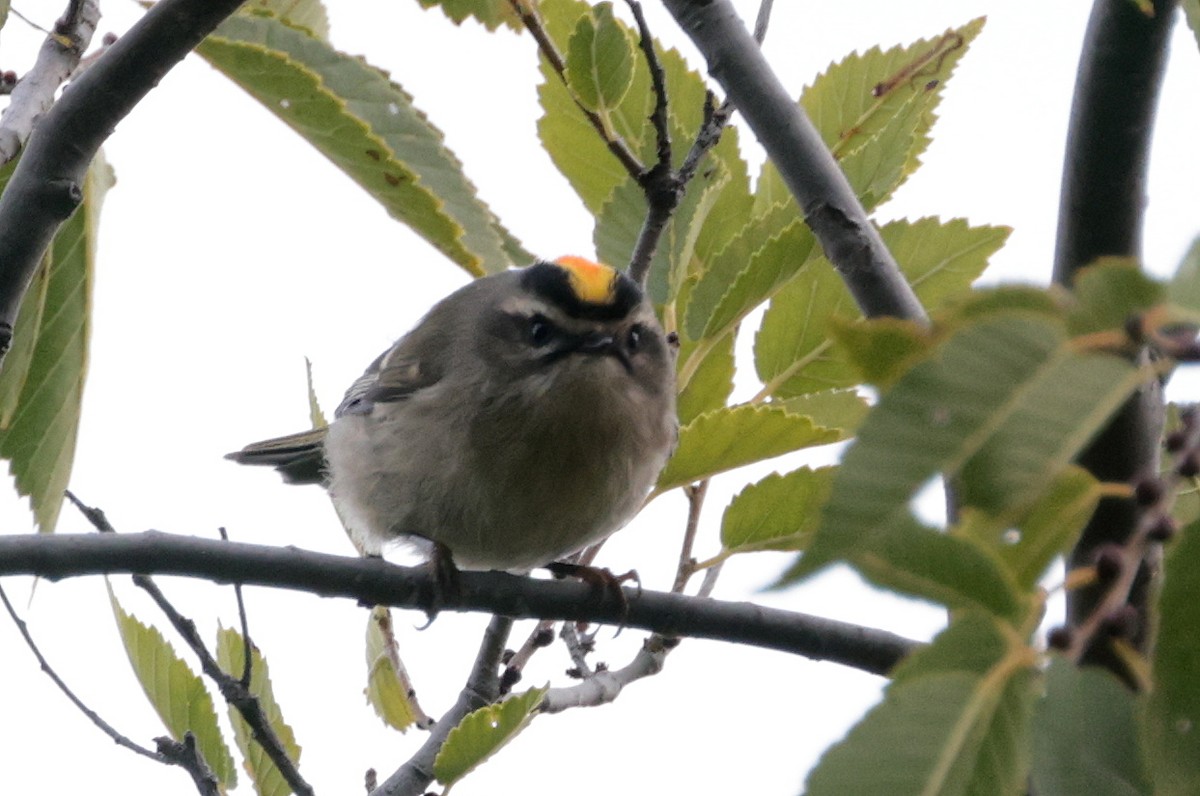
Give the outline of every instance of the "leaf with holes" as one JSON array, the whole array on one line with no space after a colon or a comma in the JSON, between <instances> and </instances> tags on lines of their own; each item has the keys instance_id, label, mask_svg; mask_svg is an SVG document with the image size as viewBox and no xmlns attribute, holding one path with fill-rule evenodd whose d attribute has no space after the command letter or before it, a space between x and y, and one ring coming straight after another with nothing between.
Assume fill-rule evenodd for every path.
<instances>
[{"instance_id":1,"label":"leaf with holes","mask_svg":"<svg viewBox=\"0 0 1200 796\"><path fill-rule=\"evenodd\" d=\"M536 688L496 704L485 706L467 715L448 735L434 762L434 777L448 788L497 752L527 726L536 714L547 688Z\"/></svg>"}]
</instances>

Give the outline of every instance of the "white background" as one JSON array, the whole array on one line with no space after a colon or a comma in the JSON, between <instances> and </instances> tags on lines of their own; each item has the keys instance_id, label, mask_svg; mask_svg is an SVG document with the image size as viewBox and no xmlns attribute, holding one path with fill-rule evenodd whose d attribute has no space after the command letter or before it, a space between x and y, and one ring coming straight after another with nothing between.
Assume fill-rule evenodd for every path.
<instances>
[{"instance_id":1,"label":"white background","mask_svg":"<svg viewBox=\"0 0 1200 796\"><path fill-rule=\"evenodd\" d=\"M150 528L214 538L220 525L236 540L351 553L326 499L319 489L284 487L272 473L239 468L220 457L249 441L305 428L304 355L314 360L317 391L328 409L367 363L465 276L400 225L305 143L196 57L174 70L118 128L105 147L119 179L103 210L91 367L72 488L125 532ZM854 49L911 42L986 13L990 18L947 89L925 164L878 217L957 216L1016 229L985 280L1046 282L1052 257L1062 153L1076 62L1089 6L1085 1L869 0L839 2L779 1L765 50L793 95L823 67ZM685 642L671 657L663 675L630 688L615 705L543 718L457 789L455 793L796 793L817 756L878 698L880 679L828 663L712 642ZM592 252L590 219L536 142L535 53L530 38L468 24L460 29L410 0L330 0L333 44L391 71L441 129L492 208L529 249L543 256ZM358 793L366 767L386 775L424 740L419 731L403 736L383 727L363 700L365 611L348 602L248 588L251 633L270 661L277 696L304 749L300 768L319 793ZM6 620L0 622L0 793L194 793L186 775L117 749L54 690ZM100 578L39 584L31 600L29 579L5 581L55 668L96 711L143 744L163 731L127 666ZM1191 31L1178 25L1152 160L1146 239L1147 266L1160 275L1171 271L1197 231L1195 127L1200 65ZM827 615L927 639L942 620L931 606L880 598L843 571L781 594L758 593L790 559L766 553L730 563L716 594ZM485 617L444 615L425 631L421 614L401 612L396 619L404 654L425 708L436 716L454 699L470 665ZM610 542L602 562L620 570L636 565L649 589L668 585L684 517L684 500L672 494ZM217 622L236 624L232 589L163 578L160 585L211 639ZM711 492L699 554L713 553L720 512L730 495L770 468L723 478ZM40 36L12 17L0 37L0 68L23 71ZM601 632L599 658L621 666L640 642L641 634ZM556 648L537 658L524 683L565 682L566 657ZM100 31L123 32L141 14L136 4L106 0ZM115 579L126 606L147 622L166 624L124 577ZM686 44L654 0L645 0L654 32L669 43ZM18 10L48 26L66 3L15 0ZM11 497L4 532L29 532L28 513ZM86 532L87 524L68 507L59 531ZM752 20L756 2L737 3Z\"/></svg>"}]
</instances>

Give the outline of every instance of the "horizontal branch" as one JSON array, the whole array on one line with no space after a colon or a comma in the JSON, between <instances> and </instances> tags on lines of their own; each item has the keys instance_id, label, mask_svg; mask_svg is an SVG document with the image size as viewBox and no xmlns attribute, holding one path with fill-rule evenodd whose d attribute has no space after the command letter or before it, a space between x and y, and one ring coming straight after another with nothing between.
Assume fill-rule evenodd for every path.
<instances>
[{"instance_id":1,"label":"horizontal branch","mask_svg":"<svg viewBox=\"0 0 1200 796\"><path fill-rule=\"evenodd\" d=\"M498 572L462 572L457 594L438 588L426 567L402 568L380 559L338 556L297 549L244 544L149 531L125 535L39 534L0 536L0 575L37 575L51 580L108 573L134 573L196 577L216 582L268 586L356 600L362 603L423 610L476 611L518 618L544 618L611 624L654 631L664 635L711 639L746 644L830 661L884 675L918 643L888 632L814 616L764 607L746 602L731 602L630 588L624 590L626 605L582 582L537 580Z\"/></svg>"}]
</instances>

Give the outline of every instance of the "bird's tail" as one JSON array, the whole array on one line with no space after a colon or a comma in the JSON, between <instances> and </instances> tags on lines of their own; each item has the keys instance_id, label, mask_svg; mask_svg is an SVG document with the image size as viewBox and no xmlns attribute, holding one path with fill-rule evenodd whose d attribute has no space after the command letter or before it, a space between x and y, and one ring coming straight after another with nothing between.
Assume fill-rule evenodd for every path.
<instances>
[{"instance_id":1,"label":"bird's tail","mask_svg":"<svg viewBox=\"0 0 1200 796\"><path fill-rule=\"evenodd\" d=\"M326 433L326 428L317 428L287 436L251 443L239 451L226 454L226 458L241 464L271 466L277 469L288 484L325 484L327 480L323 443Z\"/></svg>"}]
</instances>

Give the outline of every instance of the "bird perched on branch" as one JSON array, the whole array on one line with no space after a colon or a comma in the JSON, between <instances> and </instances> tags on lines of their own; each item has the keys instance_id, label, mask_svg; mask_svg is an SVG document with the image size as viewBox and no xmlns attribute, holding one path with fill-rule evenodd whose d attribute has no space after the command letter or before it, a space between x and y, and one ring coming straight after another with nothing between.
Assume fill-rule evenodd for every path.
<instances>
[{"instance_id":1,"label":"bird perched on branch","mask_svg":"<svg viewBox=\"0 0 1200 796\"><path fill-rule=\"evenodd\" d=\"M676 440L674 353L645 294L631 278L609 267L571 256L477 279L440 301L414 329L375 360L347 391L331 426L249 445L227 457L240 463L275 466L289 483L325 483L350 530L366 551L377 553L391 540L427 541L446 549L460 568L523 571L551 563L602 540L627 523L640 508Z\"/></svg>"}]
</instances>

